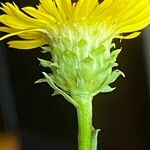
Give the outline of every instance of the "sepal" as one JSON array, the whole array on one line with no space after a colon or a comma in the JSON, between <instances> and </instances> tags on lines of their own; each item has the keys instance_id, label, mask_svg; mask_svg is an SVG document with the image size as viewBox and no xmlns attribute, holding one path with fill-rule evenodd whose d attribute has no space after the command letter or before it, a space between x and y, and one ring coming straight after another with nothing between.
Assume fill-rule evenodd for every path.
<instances>
[{"instance_id":1,"label":"sepal","mask_svg":"<svg viewBox=\"0 0 150 150\"><path fill-rule=\"evenodd\" d=\"M47 60L41 59L38 58L39 62L40 60L40 65L43 65L41 66L51 68L55 67L59 67L60 66L56 63L53 63Z\"/></svg>"},{"instance_id":2,"label":"sepal","mask_svg":"<svg viewBox=\"0 0 150 150\"><path fill-rule=\"evenodd\" d=\"M79 105L74 101L76 100L74 100L65 92L56 86L54 82L53 81L53 77L52 79L51 75L49 75L44 72L43 73L43 74L45 78L44 80L42 79L39 80L35 83L47 82L49 85L50 86L55 90L55 93L62 95L67 101L71 103L76 107Z\"/></svg>"},{"instance_id":3,"label":"sepal","mask_svg":"<svg viewBox=\"0 0 150 150\"><path fill-rule=\"evenodd\" d=\"M97 46L94 46L89 49L89 44L87 40L85 39L80 38L80 39L71 44L71 40L61 36L61 40L64 42L59 44L55 43L52 48L50 47L45 47L42 49L46 52L51 52L52 59L50 61L42 59L39 59L40 63L43 67L49 67L51 70L52 74L48 75L51 80L54 84L49 84L51 83L47 78L49 85L54 86L60 89L64 92L71 96L71 97L75 95L90 95L94 96L99 93L110 92L112 91L116 88L109 85L114 82L120 75L125 76L122 72L118 70L114 70L114 67L119 66L116 62L117 57L122 49L116 49L111 52L111 47L115 48L115 45L108 41L109 42L101 43L97 44ZM56 92L52 95L54 95L61 94L55 90Z\"/></svg>"},{"instance_id":4,"label":"sepal","mask_svg":"<svg viewBox=\"0 0 150 150\"><path fill-rule=\"evenodd\" d=\"M102 86L99 91L98 94L99 92L102 93L111 92L117 88L115 87L113 88L108 85L104 85L106 86Z\"/></svg>"},{"instance_id":5,"label":"sepal","mask_svg":"<svg viewBox=\"0 0 150 150\"><path fill-rule=\"evenodd\" d=\"M99 92L103 93L106 92L110 92L114 90L115 88L116 87L113 88L108 85L112 83L121 75L124 77L125 77L124 73L119 70L115 69L117 70L112 71L112 72L107 78L102 85L99 91Z\"/></svg>"},{"instance_id":6,"label":"sepal","mask_svg":"<svg viewBox=\"0 0 150 150\"><path fill-rule=\"evenodd\" d=\"M42 51L40 52L45 53L50 53L51 51L51 47L47 46L42 46L41 49L42 47Z\"/></svg>"}]
</instances>

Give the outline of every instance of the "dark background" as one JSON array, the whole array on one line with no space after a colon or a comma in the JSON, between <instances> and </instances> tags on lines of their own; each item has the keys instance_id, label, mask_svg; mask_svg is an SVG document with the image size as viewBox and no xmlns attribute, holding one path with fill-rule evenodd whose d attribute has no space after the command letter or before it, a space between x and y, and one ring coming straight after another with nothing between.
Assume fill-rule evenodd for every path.
<instances>
[{"instance_id":1,"label":"dark background","mask_svg":"<svg viewBox=\"0 0 150 150\"><path fill-rule=\"evenodd\" d=\"M42 77L43 68L39 64L37 57L42 58L50 58L48 56L41 54L40 49L36 49L25 51L17 50L8 48L5 41L1 42L0 61L1 68L0 77L0 85L1 119L1 130L17 130L21 133L23 144L23 149L28 150L32 149L41 150L46 150L50 149L55 150L61 149L68 150L77 150L77 117L75 108L64 100L62 96L58 96L52 97L53 90L46 84L34 84L35 81ZM145 57L146 55L144 50L144 41L143 34L135 39L129 40L124 40L120 43L116 39L117 47L122 47L122 51L118 59L120 69L126 74L126 78L119 77L117 81L113 85L117 87L115 91L111 93L101 94L97 95L94 99L93 108L93 121L94 127L102 129L99 135L98 142L99 140L99 146L98 150L146 150L150 149L149 143L150 141L149 123L150 111L148 85L148 78L146 73L148 68L145 67ZM33 5L39 3L35 0L24 0L20 1L14 0L19 6Z\"/></svg>"}]
</instances>

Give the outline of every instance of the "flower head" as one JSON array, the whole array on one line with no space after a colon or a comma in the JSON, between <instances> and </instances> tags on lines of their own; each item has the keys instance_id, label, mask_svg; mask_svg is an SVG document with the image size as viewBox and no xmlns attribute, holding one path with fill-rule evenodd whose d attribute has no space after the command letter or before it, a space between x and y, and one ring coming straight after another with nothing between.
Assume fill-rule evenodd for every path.
<instances>
[{"instance_id":1,"label":"flower head","mask_svg":"<svg viewBox=\"0 0 150 150\"><path fill-rule=\"evenodd\" d=\"M66 93L74 97L77 95L94 95L100 92L106 92L114 90L108 85L113 82L119 75L124 73L117 70L112 70L113 67L118 66L115 62L120 50L115 50L111 52L111 48L114 47L112 40L114 38L130 39L140 35L140 30L149 25L150 21L150 0L105 0L100 3L96 0L79 0L73 3L69 0L40 0L40 4L35 8L30 6L19 9L15 3L8 3L2 4L1 10L5 13L0 16L0 21L3 25L0 26L0 31L8 33L6 35L0 38L0 40L16 35L22 39L8 42L10 47L21 49L29 49L43 46L44 44L43 51L52 53L52 62L40 59L42 66L51 68L52 74L49 75L45 74L46 79L39 81L46 81L60 94L64 95ZM126 37L123 33L127 33Z\"/></svg>"},{"instance_id":2,"label":"flower head","mask_svg":"<svg viewBox=\"0 0 150 150\"><path fill-rule=\"evenodd\" d=\"M98 39L95 42L104 40L109 37L116 38L114 37L128 38L132 38L138 35L140 30L149 25L150 21L150 0L105 0L101 3L98 2L98 0L80 0L77 2L72 3L71 0L40 0L40 4L36 8L30 7L25 7L20 10L15 3L11 4L10 3L2 4L1 10L6 13L0 16L0 22L5 25L0 27L0 30L9 34L1 38L1 40L10 36L17 35L24 40L18 41L12 41L8 43L11 47L22 49L26 49L38 47L42 45L48 44L57 40L61 35L67 36L72 39L75 34L79 38L83 38L83 36L91 39L95 37ZM122 36L122 33L131 33L135 32L126 37ZM97 34L94 36L91 34Z\"/></svg>"}]
</instances>

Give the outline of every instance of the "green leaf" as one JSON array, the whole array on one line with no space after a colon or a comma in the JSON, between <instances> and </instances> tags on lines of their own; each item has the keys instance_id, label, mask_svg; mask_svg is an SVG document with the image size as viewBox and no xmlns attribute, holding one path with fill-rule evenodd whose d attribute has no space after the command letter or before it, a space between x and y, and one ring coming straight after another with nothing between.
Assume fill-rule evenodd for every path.
<instances>
[{"instance_id":1,"label":"green leaf","mask_svg":"<svg viewBox=\"0 0 150 150\"><path fill-rule=\"evenodd\" d=\"M91 150L97 150L97 142L98 132L101 130L99 129L95 129L97 130L93 129L92 136L91 146Z\"/></svg>"}]
</instances>

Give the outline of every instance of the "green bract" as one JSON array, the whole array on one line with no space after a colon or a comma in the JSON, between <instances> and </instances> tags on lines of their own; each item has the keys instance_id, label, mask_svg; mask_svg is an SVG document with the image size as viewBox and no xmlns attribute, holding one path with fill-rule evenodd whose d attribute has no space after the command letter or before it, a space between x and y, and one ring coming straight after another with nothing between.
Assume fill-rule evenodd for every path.
<instances>
[{"instance_id":1,"label":"green bract","mask_svg":"<svg viewBox=\"0 0 150 150\"><path fill-rule=\"evenodd\" d=\"M120 52L120 49L114 50L111 53L110 50L113 46L113 44L111 44L109 40L104 43L100 43L97 47L94 47L87 51L86 51L88 43L88 41L81 39L77 41L74 43L74 47L72 46L72 49L70 49L70 44L71 46L72 44L68 38L63 38L62 42L57 45L55 44L54 43L53 47L43 47L43 52L50 52L52 56L52 60L47 60L39 59L43 67L47 67L51 69L52 73L48 74L44 73L46 76L46 78L38 81L42 82L42 81L50 83L50 79L52 83L49 85L55 90L55 94L62 94L62 93L58 91L53 87L55 86L69 96L75 101L76 101L76 97L81 97L84 95L88 95L86 96L92 97L99 93L108 92L109 92L115 89L110 86L110 84L114 82L119 75L124 75L122 72L114 68L118 65L116 62L117 57ZM53 86L51 85L53 82Z\"/></svg>"}]
</instances>

